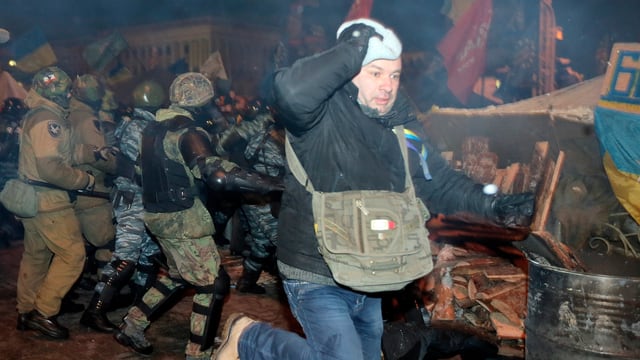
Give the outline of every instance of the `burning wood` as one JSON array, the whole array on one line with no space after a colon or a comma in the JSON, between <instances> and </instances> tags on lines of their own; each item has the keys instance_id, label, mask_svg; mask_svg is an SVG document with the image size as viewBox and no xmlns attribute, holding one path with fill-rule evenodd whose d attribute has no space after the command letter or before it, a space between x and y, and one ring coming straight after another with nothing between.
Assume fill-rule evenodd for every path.
<instances>
[{"instance_id":1,"label":"burning wood","mask_svg":"<svg viewBox=\"0 0 640 360\"><path fill-rule=\"evenodd\" d=\"M432 217L426 225L430 232L433 253L436 258L433 272L418 283L425 309L431 314L431 326L442 329L458 331L481 338L499 345L500 353L518 357L524 357L523 341L525 336L524 320L527 314L528 262L522 248L513 245L525 240L548 250L557 262L571 270L583 270L584 267L568 246L556 239L546 229L554 197L564 163L564 154L561 150L556 159L550 159L549 142L539 142L535 144L530 164L514 163L503 169L497 169L498 160L496 154L489 151L487 138L471 137L462 144L462 156L461 169L477 181L496 184L503 194L531 191L536 193L536 211L531 228L506 228L469 214L439 215ZM453 163L456 158L453 153L448 156Z\"/></svg>"},{"instance_id":2,"label":"burning wood","mask_svg":"<svg viewBox=\"0 0 640 360\"><path fill-rule=\"evenodd\" d=\"M486 253L473 246L466 247L434 242L436 258L433 272L420 282L425 308L431 313L431 327L460 331L509 348L509 353L522 349L522 345L506 343L525 339L524 320L526 315L527 285L527 274L505 257L492 252Z\"/></svg>"}]
</instances>

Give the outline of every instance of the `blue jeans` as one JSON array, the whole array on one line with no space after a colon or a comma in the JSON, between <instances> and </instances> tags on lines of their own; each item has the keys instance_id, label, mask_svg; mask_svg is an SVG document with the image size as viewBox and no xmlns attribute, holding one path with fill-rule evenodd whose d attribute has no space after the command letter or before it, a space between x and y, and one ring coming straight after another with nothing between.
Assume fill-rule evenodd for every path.
<instances>
[{"instance_id":1,"label":"blue jeans","mask_svg":"<svg viewBox=\"0 0 640 360\"><path fill-rule=\"evenodd\" d=\"M306 339L295 333L275 328L266 323L254 323L243 332L238 344L240 359L263 359L286 360L316 359L373 360L381 358L381 342L383 327L380 298L371 297L334 286L329 286L294 280L284 280L283 284L293 314L303 328Z\"/></svg>"}]
</instances>

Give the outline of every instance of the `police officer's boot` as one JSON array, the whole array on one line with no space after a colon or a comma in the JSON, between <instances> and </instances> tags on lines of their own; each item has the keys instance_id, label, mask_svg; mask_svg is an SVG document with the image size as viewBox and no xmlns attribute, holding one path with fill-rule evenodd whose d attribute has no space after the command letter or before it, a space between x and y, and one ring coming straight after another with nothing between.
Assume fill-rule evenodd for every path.
<instances>
[{"instance_id":1,"label":"police officer's boot","mask_svg":"<svg viewBox=\"0 0 640 360\"><path fill-rule=\"evenodd\" d=\"M136 352L145 355L150 355L153 351L153 345L145 338L144 333L145 329L138 326L126 315L122 323L119 328L115 331L114 336L117 342L132 349Z\"/></svg>"},{"instance_id":2,"label":"police officer's boot","mask_svg":"<svg viewBox=\"0 0 640 360\"><path fill-rule=\"evenodd\" d=\"M230 292L230 277L222 266L219 266L218 275L212 285L200 287L196 287L196 294L212 294L209 305L205 306L194 301L192 311L195 314L202 315L205 319L204 324L191 323L190 343L187 347L187 359L199 359L206 355L206 359L210 359L212 347L217 333L225 300ZM193 333L193 329L202 329L202 335Z\"/></svg>"},{"instance_id":3,"label":"police officer's boot","mask_svg":"<svg viewBox=\"0 0 640 360\"><path fill-rule=\"evenodd\" d=\"M146 292L152 294L147 296L146 294L130 309L119 327L114 333L115 340L122 345L128 347L141 354L148 355L153 352L153 345L144 337L144 332L149 323L151 318L158 315L161 311L165 309L164 305L171 302L185 288L185 282L181 279L173 279L167 276L159 274L151 288Z\"/></svg>"},{"instance_id":4,"label":"police officer's boot","mask_svg":"<svg viewBox=\"0 0 640 360\"><path fill-rule=\"evenodd\" d=\"M97 331L107 333L111 333L117 329L116 325L110 322L105 313L109 310L114 298L132 275L136 266L135 262L124 260L115 260L111 264L115 271L112 275L108 276L103 275L102 282L104 286L100 292L95 292L89 304L88 308L80 319L80 323Z\"/></svg>"},{"instance_id":5,"label":"police officer's boot","mask_svg":"<svg viewBox=\"0 0 640 360\"><path fill-rule=\"evenodd\" d=\"M245 267L241 276L236 285L236 289L240 292L246 293L261 294L265 294L267 289L257 284L257 282L261 274L261 271L252 270Z\"/></svg>"}]
</instances>

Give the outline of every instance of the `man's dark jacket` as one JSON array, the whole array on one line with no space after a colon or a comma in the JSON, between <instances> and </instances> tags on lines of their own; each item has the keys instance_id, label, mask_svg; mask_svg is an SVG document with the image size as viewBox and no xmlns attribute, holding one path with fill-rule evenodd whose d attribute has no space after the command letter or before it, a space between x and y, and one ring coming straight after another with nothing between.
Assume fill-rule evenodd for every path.
<instances>
[{"instance_id":1,"label":"man's dark jacket","mask_svg":"<svg viewBox=\"0 0 640 360\"><path fill-rule=\"evenodd\" d=\"M340 43L329 50L295 62L290 68L284 68L275 73L273 92L276 110L285 126L293 148L316 190L324 192L337 192L351 190L386 190L403 192L405 183L404 164L397 138L391 129L397 125L402 125L418 134L423 134L422 124L418 121L407 97L400 93L391 111L383 116L372 118L365 115L357 101L358 90L351 80L360 70L365 53L349 43ZM279 238L277 256L283 277L332 285L331 273L317 249L318 245L315 235L311 196L287 169L284 192L279 217ZM427 161L432 180L426 180L417 152L409 150L411 173L417 196L423 200L432 213L449 213L464 211L487 215L489 203L480 186L464 175L452 169L438 153L426 143L428 151Z\"/></svg>"}]
</instances>

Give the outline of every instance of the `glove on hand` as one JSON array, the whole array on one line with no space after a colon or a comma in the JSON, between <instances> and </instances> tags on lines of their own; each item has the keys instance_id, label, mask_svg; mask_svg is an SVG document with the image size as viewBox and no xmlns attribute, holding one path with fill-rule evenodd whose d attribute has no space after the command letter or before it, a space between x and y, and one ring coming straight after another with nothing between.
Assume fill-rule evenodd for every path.
<instances>
[{"instance_id":1,"label":"glove on hand","mask_svg":"<svg viewBox=\"0 0 640 360\"><path fill-rule=\"evenodd\" d=\"M364 18L360 18L345 22L339 28L336 35L339 42L347 42L358 47L358 50L365 55L362 62L362 67L378 59L383 59L392 60L397 59L401 56L402 50L402 45L399 39L393 30L372 19Z\"/></svg>"},{"instance_id":2,"label":"glove on hand","mask_svg":"<svg viewBox=\"0 0 640 360\"><path fill-rule=\"evenodd\" d=\"M109 146L105 146L98 149L94 149L93 152L96 161L100 160L107 161L108 161L110 157L114 157L119 153L119 149L116 147Z\"/></svg>"},{"instance_id":3,"label":"glove on hand","mask_svg":"<svg viewBox=\"0 0 640 360\"><path fill-rule=\"evenodd\" d=\"M515 194L510 195L500 194L495 197L491 203L491 207L493 214L493 220L508 227L525 227L530 225L534 213L535 203L535 194L530 192L525 193Z\"/></svg>"},{"instance_id":4,"label":"glove on hand","mask_svg":"<svg viewBox=\"0 0 640 360\"><path fill-rule=\"evenodd\" d=\"M349 42L357 45L360 52L365 53L367 52L370 38L375 36L382 40L383 38L372 26L366 25L362 23L356 23L351 25L345 29L341 32L338 38L338 43L345 42Z\"/></svg>"}]
</instances>

